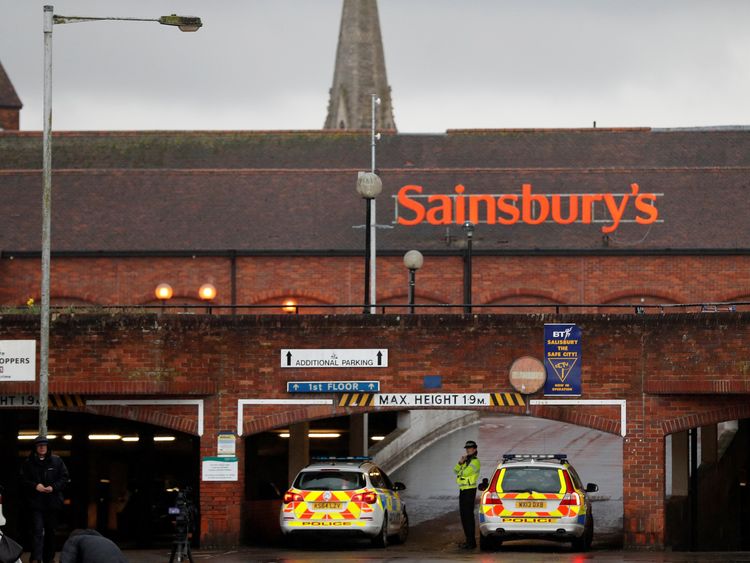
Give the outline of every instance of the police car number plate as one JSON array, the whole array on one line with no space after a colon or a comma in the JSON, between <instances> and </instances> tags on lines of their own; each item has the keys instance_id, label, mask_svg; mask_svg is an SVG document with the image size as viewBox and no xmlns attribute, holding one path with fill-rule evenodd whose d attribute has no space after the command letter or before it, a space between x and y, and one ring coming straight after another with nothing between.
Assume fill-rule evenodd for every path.
<instances>
[{"instance_id":1,"label":"police car number plate","mask_svg":"<svg viewBox=\"0 0 750 563\"><path fill-rule=\"evenodd\" d=\"M314 510L338 509L342 509L343 503L337 502L313 502L311 508Z\"/></svg>"},{"instance_id":2,"label":"police car number plate","mask_svg":"<svg viewBox=\"0 0 750 563\"><path fill-rule=\"evenodd\" d=\"M516 508L544 508L545 504L543 501L516 501Z\"/></svg>"}]
</instances>

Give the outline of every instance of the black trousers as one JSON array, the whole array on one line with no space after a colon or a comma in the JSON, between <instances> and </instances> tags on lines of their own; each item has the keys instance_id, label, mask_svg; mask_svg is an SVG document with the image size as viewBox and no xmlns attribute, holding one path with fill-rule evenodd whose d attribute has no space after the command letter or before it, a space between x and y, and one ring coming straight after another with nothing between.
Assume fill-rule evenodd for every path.
<instances>
[{"instance_id":1,"label":"black trousers","mask_svg":"<svg viewBox=\"0 0 750 563\"><path fill-rule=\"evenodd\" d=\"M46 510L32 510L32 546L30 559L41 561L48 563L54 559L55 549L55 531L59 518L58 510L48 509Z\"/></svg>"},{"instance_id":2,"label":"black trousers","mask_svg":"<svg viewBox=\"0 0 750 563\"><path fill-rule=\"evenodd\" d=\"M459 506L461 521L466 539L467 544L472 545L476 545L475 527L474 508L475 504L476 488L460 490L459 499Z\"/></svg>"}]
</instances>

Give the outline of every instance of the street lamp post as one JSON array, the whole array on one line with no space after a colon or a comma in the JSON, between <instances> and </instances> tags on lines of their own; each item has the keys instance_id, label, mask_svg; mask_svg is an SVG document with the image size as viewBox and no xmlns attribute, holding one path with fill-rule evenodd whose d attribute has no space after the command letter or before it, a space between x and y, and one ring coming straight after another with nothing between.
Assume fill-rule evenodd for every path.
<instances>
[{"instance_id":1,"label":"street lamp post","mask_svg":"<svg viewBox=\"0 0 750 563\"><path fill-rule=\"evenodd\" d=\"M382 191L382 182L377 174L373 172L359 172L356 187L358 193L365 200L366 206L366 225L365 223L366 237L365 268L364 285L364 313L374 313L374 307L369 307L375 303L374 293L375 287L375 283L372 279L374 272L374 228L370 228L372 219L372 211L374 200Z\"/></svg>"},{"instance_id":2,"label":"street lamp post","mask_svg":"<svg viewBox=\"0 0 750 563\"><path fill-rule=\"evenodd\" d=\"M160 283L155 289L155 294L156 298L160 300L162 305L162 312L165 310L167 301L171 299L173 295L173 288L169 284L165 283Z\"/></svg>"},{"instance_id":3,"label":"street lamp post","mask_svg":"<svg viewBox=\"0 0 750 563\"><path fill-rule=\"evenodd\" d=\"M52 184L51 179L52 150L51 143L52 109L52 41L53 25L94 21L147 21L176 27L185 32L196 32L202 25L200 18L172 15L154 19L111 17L84 17L55 15L53 6L46 4L43 8L44 62L43 167L42 236L41 310L40 349L39 434L47 435L48 405L50 296L51 217Z\"/></svg>"},{"instance_id":4,"label":"street lamp post","mask_svg":"<svg viewBox=\"0 0 750 563\"><path fill-rule=\"evenodd\" d=\"M202 285L199 289L198 293L201 300L207 304L206 311L207 314L211 314L211 305L217 294L217 291L214 285L209 283L207 283Z\"/></svg>"},{"instance_id":5,"label":"street lamp post","mask_svg":"<svg viewBox=\"0 0 750 563\"><path fill-rule=\"evenodd\" d=\"M375 196L368 200L368 210L367 221L365 227L369 233L370 242L367 246L369 259L368 276L369 297L366 296L366 303L370 303L370 313L375 314L376 295L377 291L376 259L376 240L377 222L376 205ZM376 143L380 138L380 134L376 132L376 110L381 101L377 95L371 93L371 174L376 174Z\"/></svg>"},{"instance_id":6,"label":"street lamp post","mask_svg":"<svg viewBox=\"0 0 750 563\"><path fill-rule=\"evenodd\" d=\"M467 220L463 225L463 229L466 235L466 245L464 257L464 273L463 278L464 300L464 314L471 314L472 310L472 249L474 228L474 224Z\"/></svg>"},{"instance_id":7,"label":"street lamp post","mask_svg":"<svg viewBox=\"0 0 750 563\"><path fill-rule=\"evenodd\" d=\"M415 302L415 281L416 271L422 267L424 260L423 256L418 250L409 250L404 256L404 264L409 271L409 281L408 300L410 308L410 314L414 314L415 310L414 304Z\"/></svg>"}]
</instances>

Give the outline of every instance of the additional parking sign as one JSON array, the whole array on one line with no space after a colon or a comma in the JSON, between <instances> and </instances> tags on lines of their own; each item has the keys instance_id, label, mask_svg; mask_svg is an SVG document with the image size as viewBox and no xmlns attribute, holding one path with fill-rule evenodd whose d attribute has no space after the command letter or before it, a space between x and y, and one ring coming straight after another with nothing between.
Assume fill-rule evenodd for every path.
<instances>
[{"instance_id":1,"label":"additional parking sign","mask_svg":"<svg viewBox=\"0 0 750 563\"><path fill-rule=\"evenodd\" d=\"M0 340L0 382L5 381L34 381L36 373L36 340Z\"/></svg>"}]
</instances>

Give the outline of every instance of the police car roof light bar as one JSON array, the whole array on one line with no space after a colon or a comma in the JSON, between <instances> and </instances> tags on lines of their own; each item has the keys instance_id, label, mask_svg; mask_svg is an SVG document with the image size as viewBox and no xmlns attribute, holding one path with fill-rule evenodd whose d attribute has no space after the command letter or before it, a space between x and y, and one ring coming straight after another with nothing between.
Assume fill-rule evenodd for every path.
<instances>
[{"instance_id":1,"label":"police car roof light bar","mask_svg":"<svg viewBox=\"0 0 750 563\"><path fill-rule=\"evenodd\" d=\"M561 462L561 463L567 461L567 454L515 454L510 453L506 454L503 454L503 462L521 460L557 460Z\"/></svg>"}]
</instances>

